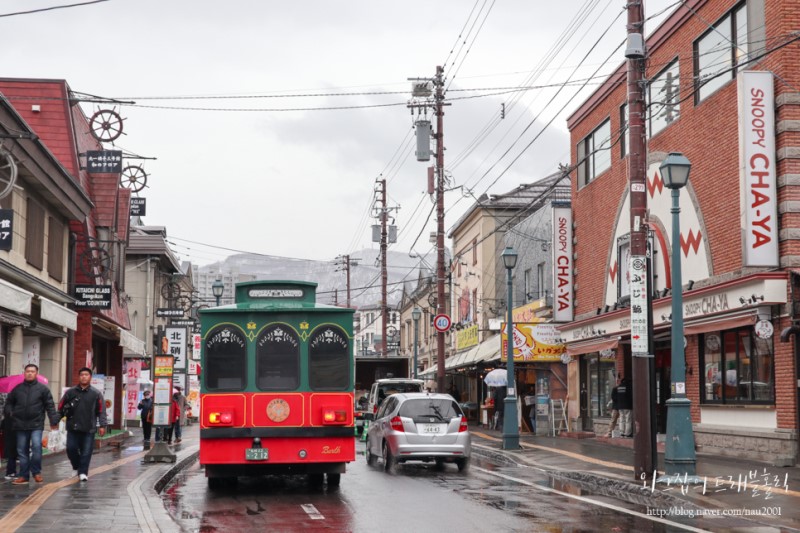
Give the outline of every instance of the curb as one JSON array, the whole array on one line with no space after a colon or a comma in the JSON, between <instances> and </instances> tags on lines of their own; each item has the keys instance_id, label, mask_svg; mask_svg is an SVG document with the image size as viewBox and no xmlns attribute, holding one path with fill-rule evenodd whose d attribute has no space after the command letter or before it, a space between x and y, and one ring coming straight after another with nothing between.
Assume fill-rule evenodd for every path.
<instances>
[{"instance_id":1,"label":"curb","mask_svg":"<svg viewBox=\"0 0 800 533\"><path fill-rule=\"evenodd\" d=\"M160 494L173 478L182 470L186 468L198 458L199 454L199 446L197 449L191 452L183 458L178 461L173 465L161 476L157 479L153 487L156 493Z\"/></svg>"}]
</instances>

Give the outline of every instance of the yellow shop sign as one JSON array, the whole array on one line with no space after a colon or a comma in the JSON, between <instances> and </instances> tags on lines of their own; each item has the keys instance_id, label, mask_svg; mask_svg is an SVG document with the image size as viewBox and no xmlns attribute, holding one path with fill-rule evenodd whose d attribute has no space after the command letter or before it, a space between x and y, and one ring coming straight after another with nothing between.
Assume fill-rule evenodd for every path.
<instances>
[{"instance_id":1,"label":"yellow shop sign","mask_svg":"<svg viewBox=\"0 0 800 533\"><path fill-rule=\"evenodd\" d=\"M513 323L513 345L514 361L561 362L561 356L566 350L566 346L556 341L560 336L555 324ZM503 322L501 333L501 360L505 362L507 351L507 335L506 324Z\"/></svg>"},{"instance_id":2,"label":"yellow shop sign","mask_svg":"<svg viewBox=\"0 0 800 533\"><path fill-rule=\"evenodd\" d=\"M478 327L477 323L457 331L456 340L456 349L460 351L464 349L478 345Z\"/></svg>"}]
</instances>

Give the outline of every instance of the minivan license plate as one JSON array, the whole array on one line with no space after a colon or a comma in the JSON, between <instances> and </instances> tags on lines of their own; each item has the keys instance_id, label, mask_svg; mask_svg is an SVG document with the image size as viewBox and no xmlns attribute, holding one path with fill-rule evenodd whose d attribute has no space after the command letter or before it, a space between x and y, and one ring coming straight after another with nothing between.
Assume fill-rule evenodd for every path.
<instances>
[{"instance_id":1,"label":"minivan license plate","mask_svg":"<svg viewBox=\"0 0 800 533\"><path fill-rule=\"evenodd\" d=\"M246 460L253 460L255 461L260 460L268 460L268 449L264 448L251 448L246 450Z\"/></svg>"},{"instance_id":2,"label":"minivan license plate","mask_svg":"<svg viewBox=\"0 0 800 533\"><path fill-rule=\"evenodd\" d=\"M442 424L421 424L421 433L426 434L438 434L442 432Z\"/></svg>"}]
</instances>

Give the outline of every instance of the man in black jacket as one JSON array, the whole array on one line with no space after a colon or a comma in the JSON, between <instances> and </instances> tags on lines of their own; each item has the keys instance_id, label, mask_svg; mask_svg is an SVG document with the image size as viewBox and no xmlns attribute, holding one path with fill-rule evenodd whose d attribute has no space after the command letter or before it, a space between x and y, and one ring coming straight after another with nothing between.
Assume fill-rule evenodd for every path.
<instances>
[{"instance_id":1,"label":"man in black jacket","mask_svg":"<svg viewBox=\"0 0 800 533\"><path fill-rule=\"evenodd\" d=\"M631 438L632 436L632 422L631 418L632 410L632 387L629 379L625 376L617 387L616 404L620 414L620 428L621 436Z\"/></svg>"},{"instance_id":2,"label":"man in black jacket","mask_svg":"<svg viewBox=\"0 0 800 533\"><path fill-rule=\"evenodd\" d=\"M151 393L149 390L145 390L143 394L143 399L138 403L138 408L141 412L141 422L143 430L144 443L145 447L150 445L152 426L153 399L151 397Z\"/></svg>"},{"instance_id":3,"label":"man in black jacket","mask_svg":"<svg viewBox=\"0 0 800 533\"><path fill-rule=\"evenodd\" d=\"M24 370L24 381L16 386L6 398L7 410L11 417L13 429L16 433L16 442L20 471L13 484L17 485L28 484L31 473L38 484L44 480L41 474L43 425L45 420L45 413L49 417L51 430L56 430L60 415L56 410L51 393L48 387L38 381L38 366L34 364L27 364Z\"/></svg>"},{"instance_id":4,"label":"man in black jacket","mask_svg":"<svg viewBox=\"0 0 800 533\"><path fill-rule=\"evenodd\" d=\"M107 421L105 401L101 392L90 385L92 374L91 369L84 367L79 370L79 384L66 391L59 404L59 409L66 418L67 438L67 455L74 469L82 482L88 481L88 471L94 447L95 431L102 437L105 433L105 428Z\"/></svg>"}]
</instances>

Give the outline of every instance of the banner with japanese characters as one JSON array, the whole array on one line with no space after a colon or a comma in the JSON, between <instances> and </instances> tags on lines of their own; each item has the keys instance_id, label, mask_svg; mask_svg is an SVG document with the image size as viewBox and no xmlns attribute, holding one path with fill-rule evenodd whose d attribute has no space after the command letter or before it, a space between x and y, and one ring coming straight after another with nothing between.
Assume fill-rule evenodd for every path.
<instances>
[{"instance_id":1,"label":"banner with japanese characters","mask_svg":"<svg viewBox=\"0 0 800 533\"><path fill-rule=\"evenodd\" d=\"M187 331L185 327L166 327L165 332L168 348L168 354L174 356L174 369L178 370L186 368L187 342Z\"/></svg>"}]
</instances>

